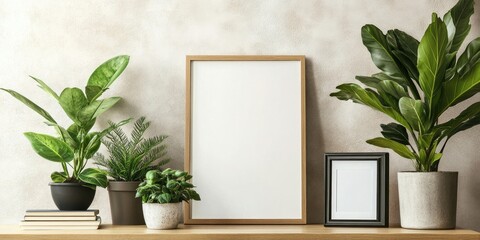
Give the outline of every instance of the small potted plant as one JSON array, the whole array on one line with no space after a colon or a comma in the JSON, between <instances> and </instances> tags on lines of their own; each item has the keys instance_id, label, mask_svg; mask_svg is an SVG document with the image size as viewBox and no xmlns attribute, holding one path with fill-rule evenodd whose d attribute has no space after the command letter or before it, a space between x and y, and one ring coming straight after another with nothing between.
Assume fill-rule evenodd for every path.
<instances>
[{"instance_id":1,"label":"small potted plant","mask_svg":"<svg viewBox=\"0 0 480 240\"><path fill-rule=\"evenodd\" d=\"M115 128L102 139L102 143L106 146L109 154L108 158L98 152L94 157L95 164L104 168L105 172L113 179L108 182L108 188L112 219L112 223L118 225L145 225L142 209L142 204L141 199L135 198L136 190L148 171L159 168L170 160L164 157L167 152L164 140L168 137L164 135L144 138L144 134L150 126L150 122L146 121L146 117L140 117L135 123L129 139L121 128Z\"/></svg>"},{"instance_id":2,"label":"small potted plant","mask_svg":"<svg viewBox=\"0 0 480 240\"><path fill-rule=\"evenodd\" d=\"M442 114L448 109L476 95L480 90L480 38L478 37L469 43L463 53L459 52L460 47L470 30L471 26L469 20L474 11L474 0L461 0L441 19L433 12L431 22L420 41L398 29L390 30L385 34L374 25L363 25L361 32L363 43L369 51L373 62L382 71L371 76L357 76L356 79L363 83L365 87L350 83L337 86L338 91L330 95L341 100L348 100L368 106L389 116L396 122L381 125L383 137L367 140L369 144L390 149L413 162L416 172L398 172L401 227L423 229L442 229L455 228L458 172L437 172L447 143L455 134L480 124L480 102L474 103L465 109L456 117L446 121Z\"/></svg>"},{"instance_id":3,"label":"small potted plant","mask_svg":"<svg viewBox=\"0 0 480 240\"><path fill-rule=\"evenodd\" d=\"M52 184L50 182L52 197L57 207L61 210L87 210L94 198L96 186L107 187L107 178L104 172L95 168L86 168L87 161L96 153L100 146L100 140L111 130L128 122L128 120L115 124L100 132L92 131L93 126L100 115L115 105L121 98L113 97L102 99L98 99L112 84L128 65L129 56L117 56L103 63L91 74L84 91L78 88L65 88L59 95L41 80L36 78L32 77L39 85L39 87L53 97L59 104L73 123L66 128L62 127L49 113L24 96L13 90L0 88L5 91L43 117L47 125L53 127L59 136L28 132L24 134L30 142L36 153L45 159L60 163L62 170L51 174Z\"/></svg>"},{"instance_id":4,"label":"small potted plant","mask_svg":"<svg viewBox=\"0 0 480 240\"><path fill-rule=\"evenodd\" d=\"M169 169L165 169L164 171L154 170L147 172L145 181L140 184L137 190L136 197L141 198L144 216L146 224L149 229L172 229L177 227L181 214L181 205L182 201L188 202L190 200L201 200L199 195L193 188L195 187L187 181L193 177L184 171Z\"/></svg>"}]
</instances>

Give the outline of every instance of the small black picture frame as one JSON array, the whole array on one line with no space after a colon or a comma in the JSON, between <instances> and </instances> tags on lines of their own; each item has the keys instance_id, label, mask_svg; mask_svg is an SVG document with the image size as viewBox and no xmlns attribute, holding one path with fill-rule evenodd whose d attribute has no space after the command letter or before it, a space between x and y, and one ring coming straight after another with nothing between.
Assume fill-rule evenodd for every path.
<instances>
[{"instance_id":1,"label":"small black picture frame","mask_svg":"<svg viewBox=\"0 0 480 240\"><path fill-rule=\"evenodd\" d=\"M389 180L389 154L385 152L368 153L364 152L362 153L325 153L325 160L325 226L366 227L388 227L388 202L389 194L388 190Z\"/></svg>"}]
</instances>

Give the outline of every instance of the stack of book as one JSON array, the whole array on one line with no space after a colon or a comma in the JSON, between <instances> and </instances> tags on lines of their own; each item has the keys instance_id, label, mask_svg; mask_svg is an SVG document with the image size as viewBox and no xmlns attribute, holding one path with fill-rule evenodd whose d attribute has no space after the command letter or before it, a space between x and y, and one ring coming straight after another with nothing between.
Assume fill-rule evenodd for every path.
<instances>
[{"instance_id":1,"label":"stack of book","mask_svg":"<svg viewBox=\"0 0 480 240\"><path fill-rule=\"evenodd\" d=\"M93 230L98 229L101 222L100 216L98 216L99 210L73 211L47 210L27 210L23 220L20 224L21 229L28 230L89 230Z\"/></svg>"}]
</instances>

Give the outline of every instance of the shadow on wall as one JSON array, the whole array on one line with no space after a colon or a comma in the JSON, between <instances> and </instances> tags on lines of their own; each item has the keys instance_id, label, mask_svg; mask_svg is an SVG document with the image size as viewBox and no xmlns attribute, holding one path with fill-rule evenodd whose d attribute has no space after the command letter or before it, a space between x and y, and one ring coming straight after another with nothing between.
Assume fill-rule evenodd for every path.
<instances>
[{"instance_id":1,"label":"shadow on wall","mask_svg":"<svg viewBox=\"0 0 480 240\"><path fill-rule=\"evenodd\" d=\"M323 192L324 186L324 180L323 176L324 168L323 159L324 147L321 129L320 114L319 103L316 88L316 80L314 76L314 66L311 60L307 58L306 63L306 142L307 160L306 158L307 186L307 223L323 223L324 215L324 196Z\"/></svg>"}]
</instances>

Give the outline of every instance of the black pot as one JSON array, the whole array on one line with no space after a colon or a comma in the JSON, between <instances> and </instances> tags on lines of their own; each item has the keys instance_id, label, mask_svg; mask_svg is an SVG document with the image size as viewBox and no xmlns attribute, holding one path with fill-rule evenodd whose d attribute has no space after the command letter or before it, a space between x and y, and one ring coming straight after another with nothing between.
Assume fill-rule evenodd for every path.
<instances>
[{"instance_id":1,"label":"black pot","mask_svg":"<svg viewBox=\"0 0 480 240\"><path fill-rule=\"evenodd\" d=\"M96 190L83 186L82 183L49 183L51 190L52 198L59 210L72 211L80 211L87 210L91 204L94 198Z\"/></svg>"},{"instance_id":2,"label":"black pot","mask_svg":"<svg viewBox=\"0 0 480 240\"><path fill-rule=\"evenodd\" d=\"M141 182L130 182L114 181L110 181L108 187L109 196L111 212L112 216L112 223L115 225L145 225L142 207L142 203L140 198L135 198L136 190Z\"/></svg>"}]
</instances>

